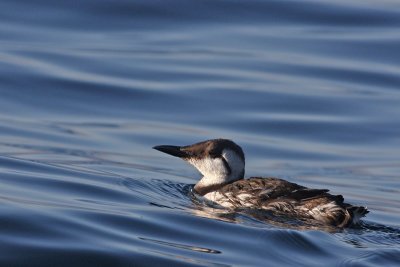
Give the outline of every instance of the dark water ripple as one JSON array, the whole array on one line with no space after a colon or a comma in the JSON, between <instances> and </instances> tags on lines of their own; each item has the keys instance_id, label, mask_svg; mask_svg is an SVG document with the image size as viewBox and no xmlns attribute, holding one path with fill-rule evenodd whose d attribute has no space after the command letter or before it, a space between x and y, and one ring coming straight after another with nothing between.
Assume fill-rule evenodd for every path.
<instances>
[{"instance_id":1,"label":"dark water ripple","mask_svg":"<svg viewBox=\"0 0 400 267\"><path fill-rule=\"evenodd\" d=\"M398 266L400 261L399 149L400 141L400 52L400 4L396 1L267 1L185 1L181 0L163 1L17 1L0 1L0 266L322 266ZM175 159L166 157L150 148L159 144L187 144L214 137L233 138L246 152L246 176L273 175L316 188L329 188L333 193L343 194L348 202L367 206L371 212L360 226L344 230L300 228L297 222L271 216L269 223L245 213L234 213L205 205L194 198L190 191L198 176L192 168Z\"/></svg>"}]
</instances>

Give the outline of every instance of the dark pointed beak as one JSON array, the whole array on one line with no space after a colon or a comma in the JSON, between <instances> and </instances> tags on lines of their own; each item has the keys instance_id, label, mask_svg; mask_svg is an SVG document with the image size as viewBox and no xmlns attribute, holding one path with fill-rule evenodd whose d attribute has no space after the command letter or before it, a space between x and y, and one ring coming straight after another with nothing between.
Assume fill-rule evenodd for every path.
<instances>
[{"instance_id":1,"label":"dark pointed beak","mask_svg":"<svg viewBox=\"0 0 400 267\"><path fill-rule=\"evenodd\" d=\"M187 157L189 155L184 151L182 151L180 146L162 145L158 146L155 146L152 148L157 150L173 156L183 158Z\"/></svg>"}]
</instances>

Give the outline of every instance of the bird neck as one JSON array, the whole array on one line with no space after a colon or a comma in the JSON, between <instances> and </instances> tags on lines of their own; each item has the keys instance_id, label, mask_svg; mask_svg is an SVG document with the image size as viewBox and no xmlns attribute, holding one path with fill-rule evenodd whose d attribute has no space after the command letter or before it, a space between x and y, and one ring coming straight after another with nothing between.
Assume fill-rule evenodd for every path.
<instances>
[{"instance_id":1,"label":"bird neck","mask_svg":"<svg viewBox=\"0 0 400 267\"><path fill-rule=\"evenodd\" d=\"M208 177L204 176L194 187L195 192L203 196L208 193L215 191L230 183L232 183L241 179L234 180L230 180L226 179L222 180L218 179L212 179Z\"/></svg>"}]
</instances>

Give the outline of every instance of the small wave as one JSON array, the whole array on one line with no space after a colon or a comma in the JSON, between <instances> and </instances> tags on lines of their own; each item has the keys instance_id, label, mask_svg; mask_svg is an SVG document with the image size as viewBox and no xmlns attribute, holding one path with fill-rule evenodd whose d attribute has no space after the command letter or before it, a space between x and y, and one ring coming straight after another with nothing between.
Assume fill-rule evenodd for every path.
<instances>
[{"instance_id":1,"label":"small wave","mask_svg":"<svg viewBox=\"0 0 400 267\"><path fill-rule=\"evenodd\" d=\"M371 222L365 221L354 227L345 231L345 234L340 234L339 237L345 242L357 248L372 248L370 247L380 248L398 246L400 246L400 229Z\"/></svg>"},{"instance_id":2,"label":"small wave","mask_svg":"<svg viewBox=\"0 0 400 267\"><path fill-rule=\"evenodd\" d=\"M150 204L155 206L173 209L178 209L182 210L191 205L190 200L188 196L189 185L181 183L176 183L166 180L155 179L147 178L136 179L130 178L124 178L121 183L124 186L135 193L136 196L142 196L144 200Z\"/></svg>"}]
</instances>

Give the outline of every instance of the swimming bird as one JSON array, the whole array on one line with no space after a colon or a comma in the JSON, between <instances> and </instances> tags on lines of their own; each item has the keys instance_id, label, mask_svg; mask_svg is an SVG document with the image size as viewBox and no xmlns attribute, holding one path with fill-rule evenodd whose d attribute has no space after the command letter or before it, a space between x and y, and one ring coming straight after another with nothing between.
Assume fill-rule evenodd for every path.
<instances>
[{"instance_id":1,"label":"swimming bird","mask_svg":"<svg viewBox=\"0 0 400 267\"><path fill-rule=\"evenodd\" d=\"M359 219L369 212L366 207L352 205L345 203L342 195L335 195L329 194L327 189L311 189L282 179L271 177L252 177L244 180L245 166L245 156L241 147L229 139L213 139L185 146L163 145L152 147L157 150L182 159L194 166L203 176L194 186L194 192L211 202L232 210L247 209L272 212L303 220L312 220L323 225L346 227L357 223Z\"/></svg>"}]
</instances>

